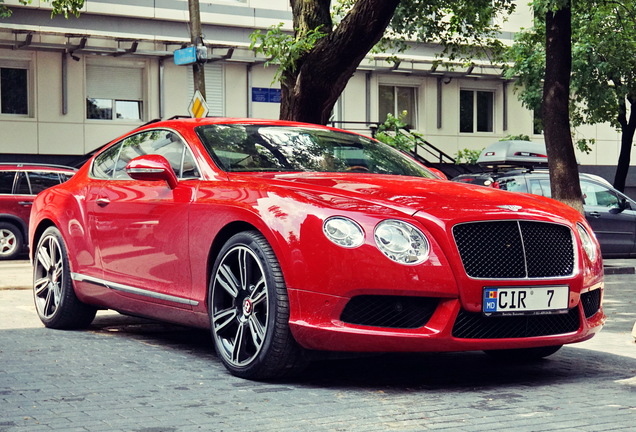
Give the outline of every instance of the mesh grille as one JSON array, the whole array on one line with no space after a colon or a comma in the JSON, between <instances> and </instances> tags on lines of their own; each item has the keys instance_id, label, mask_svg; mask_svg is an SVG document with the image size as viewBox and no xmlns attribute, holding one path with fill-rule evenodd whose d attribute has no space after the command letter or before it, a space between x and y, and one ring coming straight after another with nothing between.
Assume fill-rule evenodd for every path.
<instances>
[{"instance_id":1,"label":"mesh grille","mask_svg":"<svg viewBox=\"0 0 636 432\"><path fill-rule=\"evenodd\" d=\"M369 326L395 328L418 328L424 326L428 321L437 307L439 300L434 298L397 296L385 296L363 295L354 297L347 304L341 316L341 320L346 323Z\"/></svg>"},{"instance_id":2,"label":"mesh grille","mask_svg":"<svg viewBox=\"0 0 636 432\"><path fill-rule=\"evenodd\" d=\"M583 306L585 317L589 318L596 314L600 310L601 304L601 289L595 289L595 290L581 294L581 302Z\"/></svg>"},{"instance_id":3,"label":"mesh grille","mask_svg":"<svg viewBox=\"0 0 636 432\"><path fill-rule=\"evenodd\" d=\"M573 273L575 257L571 232L568 227L556 224L526 221L497 221L493 222L467 223L458 225L453 228L454 237L466 272L470 277L479 278L502 279L540 278L569 276Z\"/></svg>"},{"instance_id":4,"label":"mesh grille","mask_svg":"<svg viewBox=\"0 0 636 432\"><path fill-rule=\"evenodd\" d=\"M453 328L453 336L458 338L477 339L521 338L552 335L574 332L579 329L579 318L578 307L570 310L567 314L547 315L536 315L505 317L485 317L480 313L474 313L461 310Z\"/></svg>"}]
</instances>

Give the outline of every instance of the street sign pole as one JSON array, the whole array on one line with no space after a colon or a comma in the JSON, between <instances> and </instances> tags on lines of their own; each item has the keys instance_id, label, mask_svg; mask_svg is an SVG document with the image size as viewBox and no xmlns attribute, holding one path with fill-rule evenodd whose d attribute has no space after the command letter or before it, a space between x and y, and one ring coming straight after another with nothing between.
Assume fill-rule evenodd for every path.
<instances>
[{"instance_id":1,"label":"street sign pole","mask_svg":"<svg viewBox=\"0 0 636 432\"><path fill-rule=\"evenodd\" d=\"M191 43L196 47L202 44L202 36L200 14L199 0L188 0L190 23ZM198 62L192 63L194 86L195 92L199 91L204 100L206 97L205 80L204 69L204 65Z\"/></svg>"}]
</instances>

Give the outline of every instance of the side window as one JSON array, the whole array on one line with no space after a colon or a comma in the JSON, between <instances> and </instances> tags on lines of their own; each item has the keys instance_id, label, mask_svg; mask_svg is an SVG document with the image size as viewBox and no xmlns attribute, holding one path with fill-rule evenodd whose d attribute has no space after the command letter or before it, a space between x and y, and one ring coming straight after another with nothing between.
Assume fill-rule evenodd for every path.
<instances>
[{"instance_id":1,"label":"side window","mask_svg":"<svg viewBox=\"0 0 636 432\"><path fill-rule=\"evenodd\" d=\"M164 156L170 163L174 171L178 178L195 178L199 176L193 156L178 135L173 132L165 130L153 130L151 131L145 131L127 138L121 143L121 150L115 166L114 178L121 179L128 179L129 177L125 171L125 166L133 159L139 156L154 154Z\"/></svg>"},{"instance_id":2,"label":"side window","mask_svg":"<svg viewBox=\"0 0 636 432\"><path fill-rule=\"evenodd\" d=\"M32 195L31 190L27 176L25 172L18 172L15 189L15 194L26 195Z\"/></svg>"},{"instance_id":3,"label":"side window","mask_svg":"<svg viewBox=\"0 0 636 432\"><path fill-rule=\"evenodd\" d=\"M32 191L33 194L37 194L42 191L52 186L56 185L60 183L60 178L58 174L54 172L29 172L28 175Z\"/></svg>"},{"instance_id":4,"label":"side window","mask_svg":"<svg viewBox=\"0 0 636 432\"><path fill-rule=\"evenodd\" d=\"M102 179L107 179L112 178L115 168L115 164L118 156L121 149L121 143L118 143L109 148L97 156L93 164L92 171L92 175L97 178Z\"/></svg>"},{"instance_id":5,"label":"side window","mask_svg":"<svg viewBox=\"0 0 636 432\"><path fill-rule=\"evenodd\" d=\"M11 194L13 190L13 186L16 172L14 171L0 171L0 194Z\"/></svg>"},{"instance_id":6,"label":"side window","mask_svg":"<svg viewBox=\"0 0 636 432\"><path fill-rule=\"evenodd\" d=\"M529 192L532 194L539 195L547 197L551 197L551 188L549 179L529 179Z\"/></svg>"},{"instance_id":7,"label":"side window","mask_svg":"<svg viewBox=\"0 0 636 432\"><path fill-rule=\"evenodd\" d=\"M506 177L496 180L499 184L500 189L506 190L514 192L528 192L527 187L523 178L524 177Z\"/></svg>"},{"instance_id":8,"label":"side window","mask_svg":"<svg viewBox=\"0 0 636 432\"><path fill-rule=\"evenodd\" d=\"M619 208L619 198L614 192L603 186L583 181L585 182L581 182L581 188L583 193L585 205L605 207L608 208Z\"/></svg>"}]
</instances>

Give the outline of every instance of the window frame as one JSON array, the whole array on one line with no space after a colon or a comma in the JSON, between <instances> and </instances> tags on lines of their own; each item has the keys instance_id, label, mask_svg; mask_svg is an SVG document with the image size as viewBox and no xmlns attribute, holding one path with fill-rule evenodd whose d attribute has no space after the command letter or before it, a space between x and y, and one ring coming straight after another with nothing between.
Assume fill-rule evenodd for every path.
<instances>
[{"instance_id":1,"label":"window frame","mask_svg":"<svg viewBox=\"0 0 636 432\"><path fill-rule=\"evenodd\" d=\"M116 122L131 122L135 123L142 122L147 118L148 94L148 70L149 66L146 61L111 61L107 63L97 60L87 62L85 70L85 119L89 121L103 122L107 121ZM129 94L113 94L111 89L102 89L96 90L92 82L99 79L90 75L99 68L135 70L139 72L139 77L140 81L138 90L139 98L129 97ZM137 103L138 118L118 117L118 103ZM91 108L96 113L102 113L109 112L109 116L91 115ZM108 104L111 106L100 105L99 102ZM132 87L137 86L131 83ZM121 110L121 112L126 112L126 110ZM93 104L94 108L90 105Z\"/></svg>"},{"instance_id":2,"label":"window frame","mask_svg":"<svg viewBox=\"0 0 636 432\"><path fill-rule=\"evenodd\" d=\"M32 116L33 102L33 77L32 62L28 60L12 60L0 59L0 69L11 69L24 70L26 74L25 80L26 84L26 94L24 95L26 106L26 113L18 113L2 112L2 107L0 102L0 116L5 116L13 118L26 118ZM1 92L1 86L0 89L0 98L2 97ZM1 71L0 73L0 81L1 79Z\"/></svg>"},{"instance_id":3,"label":"window frame","mask_svg":"<svg viewBox=\"0 0 636 432\"><path fill-rule=\"evenodd\" d=\"M406 123L409 129L417 129L418 123L418 112L419 108L418 104L419 94L419 86L406 84L398 84L382 82L378 84L378 114L379 122L383 124L386 119L386 115L382 119L382 105L381 101L382 87L393 88L393 110L388 112L394 116L399 117L403 111L407 111ZM413 108L411 113L408 109L400 108L399 105L399 98L398 91L401 89L407 89L412 91L412 96Z\"/></svg>"},{"instance_id":4,"label":"window frame","mask_svg":"<svg viewBox=\"0 0 636 432\"><path fill-rule=\"evenodd\" d=\"M495 125L496 111L496 99L497 91L493 89L460 88L459 95L459 134L473 134L477 133L484 134L494 134L496 129ZM471 104L470 108L471 120L471 130L463 130L464 127L463 122L466 120L463 115L464 111L463 98L466 93L471 94ZM491 94L489 120L488 118L484 119L481 117L479 103L479 94ZM480 120L485 120L489 125L489 130L479 130Z\"/></svg>"}]
</instances>

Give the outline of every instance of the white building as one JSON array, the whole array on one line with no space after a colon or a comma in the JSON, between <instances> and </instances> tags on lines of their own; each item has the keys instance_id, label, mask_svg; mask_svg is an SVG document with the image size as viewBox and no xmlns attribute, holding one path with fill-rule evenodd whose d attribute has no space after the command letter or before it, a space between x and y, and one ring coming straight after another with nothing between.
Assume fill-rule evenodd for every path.
<instances>
[{"instance_id":1,"label":"white building","mask_svg":"<svg viewBox=\"0 0 636 432\"><path fill-rule=\"evenodd\" d=\"M12 17L0 21L0 160L22 160L66 163L74 157L85 154L125 132L149 120L187 114L193 91L191 66L175 66L173 51L190 41L187 0L87 0L80 18L50 17L50 2L35 0L27 7L14 0L5 0L13 10ZM451 156L461 149L480 149L508 135L526 134L534 141L542 141L543 137L533 133L533 113L523 108L514 93L513 85L502 78L501 71L484 63L450 72L432 67L433 49L419 47L405 53L398 67L384 62L382 56L368 56L350 82L334 111L334 121L359 122L342 124L344 128L368 131L367 124L383 121L387 112L409 111L414 129L424 133L428 141ZM279 107L273 69L264 67L263 61L248 50L250 32L283 22L291 29L291 12L288 0L218 0L200 2L203 31L210 58L205 70L209 116L277 118ZM596 139L597 145L591 155L577 154L581 164L615 166L619 150L619 134L606 124L581 128L577 133L583 137ZM520 0L516 13L504 24L503 41L511 41L515 31L531 25L531 12L525 0Z\"/></svg>"}]
</instances>

